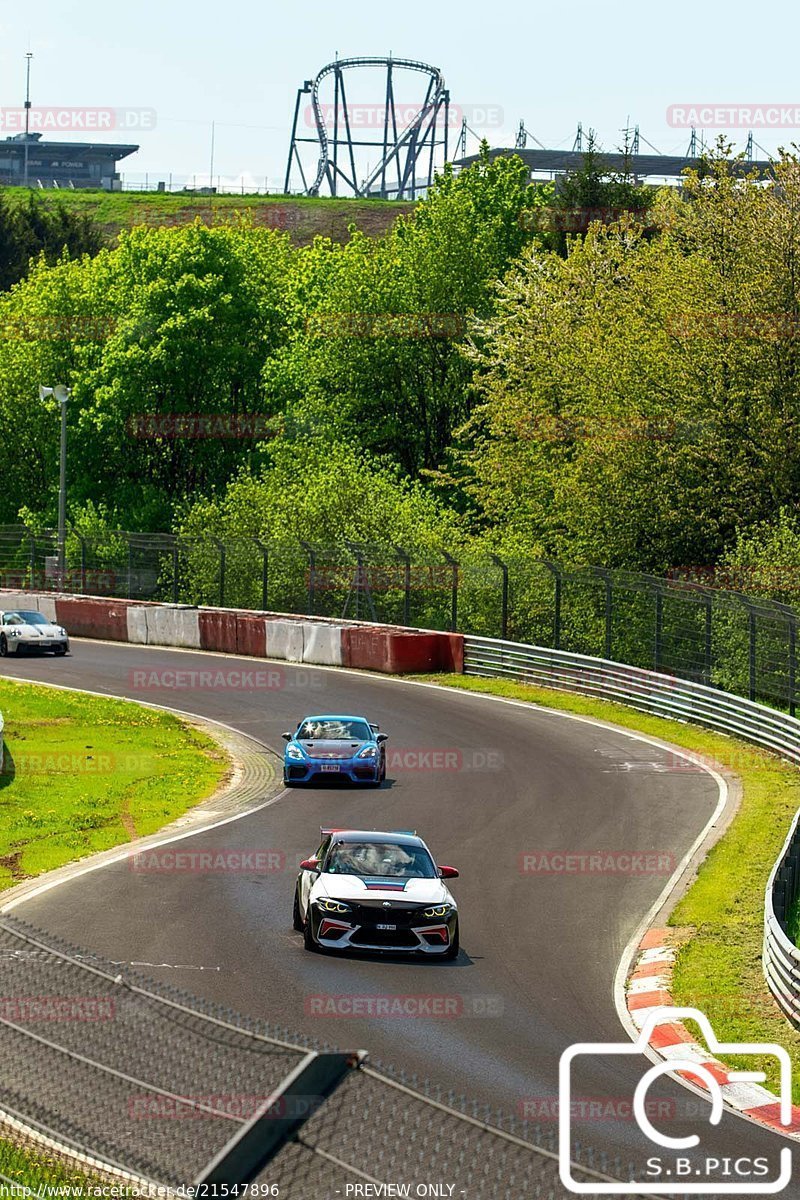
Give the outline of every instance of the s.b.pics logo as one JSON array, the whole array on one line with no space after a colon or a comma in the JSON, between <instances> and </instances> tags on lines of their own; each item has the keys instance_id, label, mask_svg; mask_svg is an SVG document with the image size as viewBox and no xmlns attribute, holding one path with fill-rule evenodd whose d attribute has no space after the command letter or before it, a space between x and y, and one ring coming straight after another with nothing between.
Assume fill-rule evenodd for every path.
<instances>
[{"instance_id":1,"label":"s.b.pics logo","mask_svg":"<svg viewBox=\"0 0 800 1200\"><path fill-rule=\"evenodd\" d=\"M722 1118L726 1101L736 1100L736 1108L756 1108L777 1101L762 1085L766 1077L763 1069L743 1070L729 1068L714 1056L775 1057L779 1072L779 1125L787 1129L792 1125L791 1064L787 1051L775 1043L719 1043L706 1016L695 1008L664 1007L656 1009L646 1020L635 1043L577 1043L561 1055L559 1074L559 1166L562 1183L572 1193L632 1195L673 1193L754 1195L780 1192L791 1181L792 1150L777 1139L769 1153L750 1154L744 1139L741 1154L715 1151L713 1133ZM644 1166L633 1179L616 1181L578 1179L573 1173L573 1125L576 1109L573 1101L585 1074L597 1069L599 1059L618 1058L618 1079L631 1078L633 1068L640 1076L632 1079L632 1114L641 1136ZM647 1097L653 1084L677 1072L701 1087L706 1095L694 1133L684 1116L679 1129L670 1116L660 1121ZM689 1021L699 1026L705 1046L686 1040L664 1047L665 1058L639 1073L638 1069L651 1044L655 1027Z\"/></svg>"}]
</instances>

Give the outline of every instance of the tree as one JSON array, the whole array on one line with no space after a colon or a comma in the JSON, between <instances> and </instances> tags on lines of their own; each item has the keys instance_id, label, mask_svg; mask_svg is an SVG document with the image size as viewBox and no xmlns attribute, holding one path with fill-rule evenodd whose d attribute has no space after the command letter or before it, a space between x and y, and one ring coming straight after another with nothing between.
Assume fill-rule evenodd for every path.
<instances>
[{"instance_id":1,"label":"tree","mask_svg":"<svg viewBox=\"0 0 800 1200\"><path fill-rule=\"evenodd\" d=\"M62 203L45 202L30 191L24 202L12 203L0 192L0 291L7 290L27 274L30 262L41 255L51 266L65 254L73 258L99 253L102 245L102 235L99 227L90 216L71 211Z\"/></svg>"},{"instance_id":2,"label":"tree","mask_svg":"<svg viewBox=\"0 0 800 1200\"><path fill-rule=\"evenodd\" d=\"M658 234L648 239L639 223L625 219L607 227L597 225L571 244L566 259L528 247L500 291L497 313L483 324L472 352L484 402L469 426L470 441L459 459L461 484L481 508L484 524L514 530L556 557L661 571L685 563L712 563L732 540L736 526L763 519L797 494L800 480L797 367L800 164L789 155L777 166L775 188L737 177L722 146L700 173L687 177L683 196L659 196L653 213Z\"/></svg>"},{"instance_id":3,"label":"tree","mask_svg":"<svg viewBox=\"0 0 800 1200\"><path fill-rule=\"evenodd\" d=\"M487 151L478 163L457 175L448 167L411 217L400 217L386 238L373 240L355 230L346 246L320 239L300 253L295 263L289 304L291 336L265 367L265 385L276 406L288 410L297 429L329 429L334 437L351 437L374 453L391 455L412 478L438 465L455 429L471 412L469 369L459 350L470 314L491 311L493 283L532 236L520 218L535 198L524 164L517 158L489 160Z\"/></svg>"}]
</instances>

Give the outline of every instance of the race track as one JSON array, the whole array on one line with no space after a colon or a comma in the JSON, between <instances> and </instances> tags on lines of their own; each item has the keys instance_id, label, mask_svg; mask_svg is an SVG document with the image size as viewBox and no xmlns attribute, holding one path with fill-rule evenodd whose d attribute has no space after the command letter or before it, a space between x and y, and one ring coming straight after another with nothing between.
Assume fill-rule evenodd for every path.
<instances>
[{"instance_id":1,"label":"race track","mask_svg":"<svg viewBox=\"0 0 800 1200\"><path fill-rule=\"evenodd\" d=\"M220 686L172 689L137 686L135 672L253 669L254 663L216 655L76 640L70 659L4 659L2 674L141 699L220 720L280 751L280 734L308 711L364 712L390 735L389 749L404 759L380 790L333 787L288 791L263 810L189 839L192 849L276 850L287 867L267 874L139 873L123 862L87 873L27 901L14 912L24 920L118 962L146 964L142 971L236 1009L339 1046L364 1046L373 1058L517 1117L534 1113L544 1138L555 1137L559 1055L574 1041L626 1041L612 998L615 973L627 942L718 804L718 785L706 771L676 769L672 754L625 733L552 713L444 689L425 688L376 676L280 664L282 686L263 691ZM402 962L309 955L291 926L291 905L297 860L315 850L321 823L341 826L418 829L439 861L458 866L462 876L451 885L461 908L462 953L456 963ZM449 997L450 1017L383 1018L312 1015L317 996L344 1012L351 998L369 996ZM657 868L642 872L526 872L522 854L598 852L650 855ZM778 1137L731 1113L703 1141L718 1155L774 1153ZM648 1062L639 1058L590 1065L577 1094L615 1101L629 1095ZM583 1122L578 1137L602 1150L639 1161L641 1141L630 1119L608 1115ZM696 1095L666 1079L656 1091L669 1104L670 1134L695 1132L708 1107ZM424 751L447 751L436 765Z\"/></svg>"}]
</instances>

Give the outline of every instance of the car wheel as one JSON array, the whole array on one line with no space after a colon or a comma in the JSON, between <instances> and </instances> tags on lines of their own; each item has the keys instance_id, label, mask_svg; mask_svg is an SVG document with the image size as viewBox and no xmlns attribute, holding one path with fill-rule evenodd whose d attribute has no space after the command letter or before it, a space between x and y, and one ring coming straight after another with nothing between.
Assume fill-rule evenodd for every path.
<instances>
[{"instance_id":1,"label":"car wheel","mask_svg":"<svg viewBox=\"0 0 800 1200\"><path fill-rule=\"evenodd\" d=\"M293 908L293 927L296 932L304 932L304 925L300 911L298 890L295 888Z\"/></svg>"},{"instance_id":2,"label":"car wheel","mask_svg":"<svg viewBox=\"0 0 800 1200\"><path fill-rule=\"evenodd\" d=\"M455 930L455 935L451 941L450 945L444 954L443 957L448 960L452 960L456 959L459 953L460 946L459 927L458 921L457 920Z\"/></svg>"},{"instance_id":3,"label":"car wheel","mask_svg":"<svg viewBox=\"0 0 800 1200\"><path fill-rule=\"evenodd\" d=\"M312 931L310 914L309 912L303 925L304 947L308 952L318 952L320 948L314 939Z\"/></svg>"},{"instance_id":4,"label":"car wheel","mask_svg":"<svg viewBox=\"0 0 800 1200\"><path fill-rule=\"evenodd\" d=\"M0 636L0 657L6 657L8 653L8 645L6 636L4 634Z\"/></svg>"}]
</instances>

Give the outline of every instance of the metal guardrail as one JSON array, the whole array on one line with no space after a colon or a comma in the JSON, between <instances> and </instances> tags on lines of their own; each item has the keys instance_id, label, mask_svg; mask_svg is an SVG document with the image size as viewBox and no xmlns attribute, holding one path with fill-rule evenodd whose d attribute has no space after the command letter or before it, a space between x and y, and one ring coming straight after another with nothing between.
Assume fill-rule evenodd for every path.
<instances>
[{"instance_id":1,"label":"metal guardrail","mask_svg":"<svg viewBox=\"0 0 800 1200\"><path fill-rule=\"evenodd\" d=\"M651 714L690 722L752 742L800 766L800 719L717 689L682 679L597 658L518 643L469 636L465 638L464 674L517 679L530 684L573 691L621 702ZM794 1024L800 1026L800 951L788 934L788 921L800 894L800 815L798 811L766 888L764 924L763 968L766 981L779 1007Z\"/></svg>"},{"instance_id":2,"label":"metal guardrail","mask_svg":"<svg viewBox=\"0 0 800 1200\"><path fill-rule=\"evenodd\" d=\"M788 934L788 923L800 893L800 811L798 811L766 887L763 954L763 969L768 984L780 1008L793 1024L800 1026L800 951Z\"/></svg>"},{"instance_id":3,"label":"metal guardrail","mask_svg":"<svg viewBox=\"0 0 800 1200\"><path fill-rule=\"evenodd\" d=\"M748 740L800 765L800 720L763 705L708 686L677 677L585 655L487 638L466 636L464 674L513 678L547 687L581 692L609 700L615 700L653 714L699 724L720 732Z\"/></svg>"}]
</instances>

